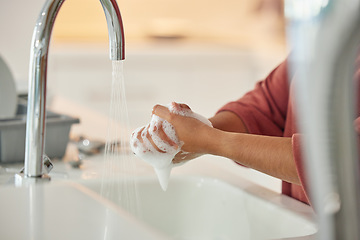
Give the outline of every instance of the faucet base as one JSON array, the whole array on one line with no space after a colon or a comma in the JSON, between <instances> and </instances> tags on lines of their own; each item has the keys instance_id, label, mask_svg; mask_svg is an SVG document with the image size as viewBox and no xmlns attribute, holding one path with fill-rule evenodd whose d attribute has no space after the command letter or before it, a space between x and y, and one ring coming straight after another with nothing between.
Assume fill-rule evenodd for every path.
<instances>
[{"instance_id":1,"label":"faucet base","mask_svg":"<svg viewBox=\"0 0 360 240\"><path fill-rule=\"evenodd\" d=\"M31 184L38 183L46 182L50 182L51 178L48 174L44 174L40 176L36 177L27 177L22 173L16 173L14 177L14 182L16 187L27 186Z\"/></svg>"}]
</instances>

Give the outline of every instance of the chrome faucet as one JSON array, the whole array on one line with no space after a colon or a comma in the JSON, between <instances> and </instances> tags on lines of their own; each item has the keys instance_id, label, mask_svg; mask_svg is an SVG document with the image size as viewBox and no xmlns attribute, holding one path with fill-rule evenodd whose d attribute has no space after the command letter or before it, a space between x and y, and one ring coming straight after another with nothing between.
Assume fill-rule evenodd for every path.
<instances>
[{"instance_id":1,"label":"chrome faucet","mask_svg":"<svg viewBox=\"0 0 360 240\"><path fill-rule=\"evenodd\" d=\"M356 117L355 104L359 104L356 100L354 82L355 58L359 52L360 34L360 1L354 0L313 1L287 1L294 4L293 9L288 9L290 20L289 37L294 49L290 58L291 66L295 79L296 102L300 115L299 122L304 141L304 152L311 202L317 214L319 229L316 239L327 240L345 240L360 239L360 186L358 145L353 123Z\"/></svg>"},{"instance_id":2,"label":"chrome faucet","mask_svg":"<svg viewBox=\"0 0 360 240\"><path fill-rule=\"evenodd\" d=\"M28 98L27 115L24 174L25 178L40 179L45 177L42 171L44 154L45 122L46 108L46 87L48 52L51 34L52 30L57 14L65 0L47 0L43 7L37 20L32 39L30 60L29 83ZM100 0L106 17L109 35L110 55L110 60L124 60L124 38L123 25L120 12L116 0Z\"/></svg>"}]
</instances>

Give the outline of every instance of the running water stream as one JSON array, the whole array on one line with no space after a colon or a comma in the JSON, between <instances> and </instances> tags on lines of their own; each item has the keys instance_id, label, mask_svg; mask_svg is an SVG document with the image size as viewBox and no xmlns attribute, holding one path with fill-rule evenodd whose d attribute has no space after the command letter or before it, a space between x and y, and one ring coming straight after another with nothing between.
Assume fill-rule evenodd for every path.
<instances>
[{"instance_id":1,"label":"running water stream","mask_svg":"<svg viewBox=\"0 0 360 240\"><path fill-rule=\"evenodd\" d=\"M141 218L141 210L135 176L136 166L134 161L131 161L131 153L129 147L129 142L130 130L127 105L125 92L125 88L123 72L123 61L112 61L112 79L109 118L106 141L103 167L103 171L101 189L101 196L110 200L116 200L116 202L121 202L121 204L124 208L137 217Z\"/></svg>"}]
</instances>

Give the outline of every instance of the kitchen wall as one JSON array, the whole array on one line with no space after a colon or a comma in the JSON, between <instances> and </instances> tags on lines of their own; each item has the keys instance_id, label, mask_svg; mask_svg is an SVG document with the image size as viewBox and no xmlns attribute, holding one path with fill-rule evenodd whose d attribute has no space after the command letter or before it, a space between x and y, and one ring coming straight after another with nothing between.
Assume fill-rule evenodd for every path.
<instances>
[{"instance_id":1,"label":"kitchen wall","mask_svg":"<svg viewBox=\"0 0 360 240\"><path fill-rule=\"evenodd\" d=\"M209 0L196 0L192 1L174 0L119 0L118 3L123 17L126 34L129 40L143 40L144 38L161 37L173 37L175 36L196 39L228 42L237 43L244 43L248 41L252 41L260 36L268 38L281 38L283 31L283 18L279 12L282 3L281 0L258 0L254 1L244 0L225 0L221 1ZM65 2L62 10L59 15L58 22L54 33L54 37L59 40L67 40L82 39L95 40L106 39L107 35L106 28L106 23L99 1L93 0L73 0Z\"/></svg>"},{"instance_id":2,"label":"kitchen wall","mask_svg":"<svg viewBox=\"0 0 360 240\"><path fill-rule=\"evenodd\" d=\"M166 39L178 42L195 42L217 44L225 44L237 47L255 48L259 51L283 52L285 48L284 39L284 19L281 10L282 0L225 0L221 1L209 0L118 0L124 22L127 46L139 43L150 43ZM27 81L30 43L33 29L44 0L22 0L12 1L0 0L0 53L9 64L12 70L20 88L26 88ZM107 30L105 18L99 0L68 0L64 3L56 21L53 33L51 50L59 44L107 44Z\"/></svg>"}]
</instances>

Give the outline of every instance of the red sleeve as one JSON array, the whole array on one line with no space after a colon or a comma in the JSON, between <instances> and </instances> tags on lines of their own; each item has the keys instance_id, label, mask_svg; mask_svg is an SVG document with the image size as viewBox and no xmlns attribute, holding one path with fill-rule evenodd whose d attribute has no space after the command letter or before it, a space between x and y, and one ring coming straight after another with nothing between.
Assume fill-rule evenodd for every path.
<instances>
[{"instance_id":1,"label":"red sleeve","mask_svg":"<svg viewBox=\"0 0 360 240\"><path fill-rule=\"evenodd\" d=\"M230 111L238 115L244 123L249 133L273 136L283 136L283 132L286 118L287 109L289 94L289 89L287 67L287 61L284 61L268 75L266 79L257 83L254 89L243 96L243 97L236 101L231 102L222 107L219 111Z\"/></svg>"}]
</instances>

